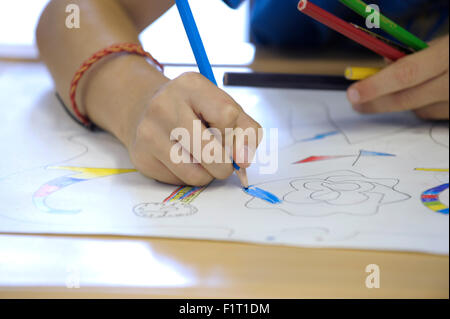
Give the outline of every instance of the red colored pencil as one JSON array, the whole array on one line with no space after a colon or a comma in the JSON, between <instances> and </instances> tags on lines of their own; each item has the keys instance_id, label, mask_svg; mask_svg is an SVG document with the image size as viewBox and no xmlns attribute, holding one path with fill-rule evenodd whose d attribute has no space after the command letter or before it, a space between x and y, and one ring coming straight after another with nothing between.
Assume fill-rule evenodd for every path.
<instances>
[{"instance_id":1,"label":"red colored pencil","mask_svg":"<svg viewBox=\"0 0 450 319\"><path fill-rule=\"evenodd\" d=\"M307 0L301 0L298 4L298 10L338 32L344 35L376 53L389 59L395 61L407 55L403 52L402 52L380 40L359 29L347 22L328 12Z\"/></svg>"}]
</instances>

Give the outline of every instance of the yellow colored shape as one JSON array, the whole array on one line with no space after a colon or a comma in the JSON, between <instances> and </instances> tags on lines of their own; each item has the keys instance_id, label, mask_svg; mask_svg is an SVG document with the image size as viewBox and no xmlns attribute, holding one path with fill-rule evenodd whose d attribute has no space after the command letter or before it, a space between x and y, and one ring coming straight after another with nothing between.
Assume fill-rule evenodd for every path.
<instances>
[{"instance_id":1,"label":"yellow colored shape","mask_svg":"<svg viewBox=\"0 0 450 319\"><path fill-rule=\"evenodd\" d=\"M98 168L92 168L78 167L60 166L55 167L48 167L49 169L62 170L67 170L79 173L70 177L81 179L88 179L99 178L108 176L124 174L128 173L137 172L137 170L133 169L120 169Z\"/></svg>"},{"instance_id":2,"label":"yellow colored shape","mask_svg":"<svg viewBox=\"0 0 450 319\"><path fill-rule=\"evenodd\" d=\"M206 188L204 187L200 188L196 188L188 186L187 186L183 188L168 202L172 202L179 201L189 204L190 203L199 196L201 192ZM195 189L197 189L196 190L195 194L190 194L190 196L182 199L182 197L193 190Z\"/></svg>"},{"instance_id":3,"label":"yellow colored shape","mask_svg":"<svg viewBox=\"0 0 450 319\"><path fill-rule=\"evenodd\" d=\"M431 209L435 211L438 211L443 210L449 208L443 204L439 202L437 202L434 204L426 203L428 204L424 205Z\"/></svg>"},{"instance_id":4,"label":"yellow colored shape","mask_svg":"<svg viewBox=\"0 0 450 319\"><path fill-rule=\"evenodd\" d=\"M345 71L345 77L349 80L363 80L371 76L372 76L381 71L381 69L379 68L356 67L355 67L348 67Z\"/></svg>"},{"instance_id":5,"label":"yellow colored shape","mask_svg":"<svg viewBox=\"0 0 450 319\"><path fill-rule=\"evenodd\" d=\"M191 187L185 187L183 188L178 192L175 197L171 199L171 201L175 201L179 200L186 194L194 188Z\"/></svg>"},{"instance_id":6,"label":"yellow colored shape","mask_svg":"<svg viewBox=\"0 0 450 319\"><path fill-rule=\"evenodd\" d=\"M194 194L192 195L188 198L183 199L182 201L189 204L190 203L196 199L204 189L200 190L199 190Z\"/></svg>"},{"instance_id":7,"label":"yellow colored shape","mask_svg":"<svg viewBox=\"0 0 450 319\"><path fill-rule=\"evenodd\" d=\"M438 169L422 168L418 168L414 169L417 171L434 172L449 172L450 170L448 169Z\"/></svg>"}]
</instances>

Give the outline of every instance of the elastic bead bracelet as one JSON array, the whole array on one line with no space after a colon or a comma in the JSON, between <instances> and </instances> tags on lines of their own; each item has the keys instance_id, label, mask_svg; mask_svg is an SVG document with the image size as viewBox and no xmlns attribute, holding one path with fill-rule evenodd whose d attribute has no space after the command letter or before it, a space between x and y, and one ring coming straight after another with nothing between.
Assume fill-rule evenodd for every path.
<instances>
[{"instance_id":1,"label":"elastic bead bracelet","mask_svg":"<svg viewBox=\"0 0 450 319\"><path fill-rule=\"evenodd\" d=\"M149 53L144 50L141 45L137 44L129 43L125 43L119 44L112 45L102 50L97 52L84 62L73 77L70 88L70 98L72 106L72 109L78 121L86 127L90 129L93 127L93 124L88 117L82 114L79 109L76 102L76 95L78 84L85 72L89 70L93 64L105 57L111 54L125 52L138 55L149 58L162 73L164 71L164 67Z\"/></svg>"}]
</instances>

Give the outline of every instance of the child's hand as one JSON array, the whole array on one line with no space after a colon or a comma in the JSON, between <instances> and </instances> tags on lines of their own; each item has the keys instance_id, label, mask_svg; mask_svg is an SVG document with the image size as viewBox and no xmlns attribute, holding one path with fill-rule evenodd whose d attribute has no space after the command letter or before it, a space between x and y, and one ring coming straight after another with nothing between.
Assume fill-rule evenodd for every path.
<instances>
[{"instance_id":1,"label":"child's hand","mask_svg":"<svg viewBox=\"0 0 450 319\"><path fill-rule=\"evenodd\" d=\"M374 113L412 110L420 117L426 119L449 119L449 37L447 36L431 44L430 48L404 58L392 64L377 74L350 87L348 91L348 98L356 110L362 113Z\"/></svg>"},{"instance_id":2,"label":"child's hand","mask_svg":"<svg viewBox=\"0 0 450 319\"><path fill-rule=\"evenodd\" d=\"M229 96L201 75L190 73L170 81L143 57L133 54L115 54L104 59L85 75L80 83L78 94L80 111L98 126L114 135L127 147L132 161L140 172L159 181L175 184L206 185L215 178L224 179L233 174L232 155L237 164L244 168L248 167L261 138L257 134L253 148L249 144L245 152L246 141L238 137L225 145L209 136L199 138L200 150L193 147L193 120L203 120L203 132L210 133L205 124L223 131L227 128L255 129L258 134L260 126ZM70 105L69 87L75 73L90 54L115 43L139 43L139 33L173 5L173 1L132 1L128 0L114 1L78 1L83 26L78 31L70 31L63 22L66 18L66 7L73 0L54 0L49 2L41 17L36 33L41 58L47 65L59 92L66 105ZM177 163L171 160L171 150L180 150L179 145L170 138L175 128L184 128L191 134L182 145L189 163ZM211 152L201 152L210 150L212 143L221 151L221 163L216 163L209 158L196 165L189 157L201 153L200 159L196 156L195 160L202 160L204 155L211 157Z\"/></svg>"},{"instance_id":3,"label":"child's hand","mask_svg":"<svg viewBox=\"0 0 450 319\"><path fill-rule=\"evenodd\" d=\"M170 153L173 146L177 142L171 140L171 132L177 128L186 128L190 134L190 140L182 148L189 149L191 154L185 153L188 159L195 154L193 144L193 121L199 119L213 128L220 129L225 143L225 129L243 128L242 129L252 128L258 133L259 124L246 114L242 109L232 98L201 75L196 73L187 73L177 78L168 82L161 87L155 95L150 97L142 102L143 107L137 107L138 111L136 116L130 123L127 147L134 165L143 174L159 181L174 184L184 184L196 186L208 185L214 178L221 179L228 178L233 172L233 167L229 160L225 162L208 164L203 161L199 163L174 163L171 159ZM257 149L246 149L244 145L234 145L234 159L242 167L247 168ZM224 145L217 137L212 139L222 150L223 159L231 153L232 145ZM201 141L201 150L211 141ZM203 124L202 133L208 128ZM258 145L262 137L258 136L257 140Z\"/></svg>"}]
</instances>

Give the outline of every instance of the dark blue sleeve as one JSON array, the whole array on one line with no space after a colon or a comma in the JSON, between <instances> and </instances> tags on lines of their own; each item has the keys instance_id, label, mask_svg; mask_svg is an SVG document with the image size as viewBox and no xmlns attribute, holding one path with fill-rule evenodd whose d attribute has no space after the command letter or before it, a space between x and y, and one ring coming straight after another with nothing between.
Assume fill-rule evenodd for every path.
<instances>
[{"instance_id":1,"label":"dark blue sleeve","mask_svg":"<svg viewBox=\"0 0 450 319\"><path fill-rule=\"evenodd\" d=\"M298 11L297 7L299 0L255 0L253 9L251 15L251 27L252 37L256 43L266 45L282 47L313 46L327 42L330 36L329 28L318 23ZM337 1L323 0L316 0L314 3L334 13L341 4Z\"/></svg>"},{"instance_id":2,"label":"dark blue sleeve","mask_svg":"<svg viewBox=\"0 0 450 319\"><path fill-rule=\"evenodd\" d=\"M351 40L347 39L341 35L298 11L297 7L299 0L254 0L254 3L251 14L251 33L253 41L262 45L289 48L326 46L334 42L340 43L346 45L354 45ZM383 13L395 20L401 16L411 16L411 12L420 8L420 5L425 3L429 0L373 0L369 2L379 5ZM314 0L313 3L348 21L363 25L365 20L356 14L337 0Z\"/></svg>"}]
</instances>

